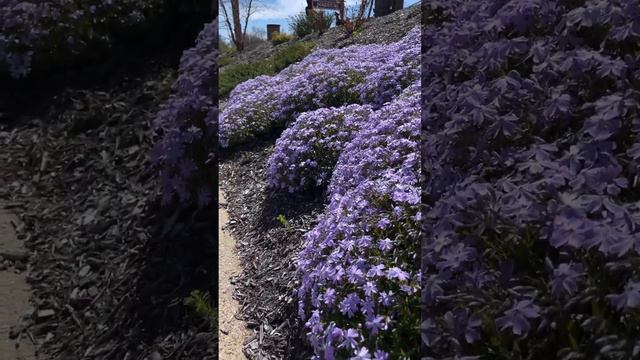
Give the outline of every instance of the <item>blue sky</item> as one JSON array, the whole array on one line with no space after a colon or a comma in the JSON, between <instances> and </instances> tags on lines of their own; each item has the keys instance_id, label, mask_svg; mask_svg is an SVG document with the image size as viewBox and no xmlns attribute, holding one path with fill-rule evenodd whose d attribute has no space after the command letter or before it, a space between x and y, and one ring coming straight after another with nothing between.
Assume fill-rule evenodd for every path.
<instances>
[{"instance_id":1,"label":"blue sky","mask_svg":"<svg viewBox=\"0 0 640 360\"><path fill-rule=\"evenodd\" d=\"M249 33L255 28L266 33L266 24L281 24L281 32L291 32L288 23L288 18L293 15L303 12L306 5L306 0L266 0L262 3L266 5L265 9L253 15L247 27ZM221 17L220 26L220 33L224 39L228 39L228 32ZM405 8L420 1L418 0L404 0ZM356 0L346 0L346 6L354 5L359 2Z\"/></svg>"}]
</instances>

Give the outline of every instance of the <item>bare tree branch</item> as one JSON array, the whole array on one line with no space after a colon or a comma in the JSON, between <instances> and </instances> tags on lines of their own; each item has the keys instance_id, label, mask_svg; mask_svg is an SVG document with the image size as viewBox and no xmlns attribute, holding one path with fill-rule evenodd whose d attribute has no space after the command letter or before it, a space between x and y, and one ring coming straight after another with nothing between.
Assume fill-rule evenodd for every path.
<instances>
[{"instance_id":1,"label":"bare tree branch","mask_svg":"<svg viewBox=\"0 0 640 360\"><path fill-rule=\"evenodd\" d=\"M220 4L222 8L223 12L223 16L225 21L226 26L229 31L231 38L233 44L236 45L236 41L234 32L232 27L230 18L227 11L224 1L225 0L220 0Z\"/></svg>"},{"instance_id":2,"label":"bare tree branch","mask_svg":"<svg viewBox=\"0 0 640 360\"><path fill-rule=\"evenodd\" d=\"M261 0L219 0L220 6L222 10L225 25L231 35L231 39L236 49L240 51L244 49L246 35L247 33L248 24L253 15L269 7Z\"/></svg>"},{"instance_id":3,"label":"bare tree branch","mask_svg":"<svg viewBox=\"0 0 640 360\"><path fill-rule=\"evenodd\" d=\"M248 22L251 15L251 9L253 2L253 0L248 0L248 2L246 14L245 20L243 33L246 34Z\"/></svg>"},{"instance_id":4,"label":"bare tree branch","mask_svg":"<svg viewBox=\"0 0 640 360\"><path fill-rule=\"evenodd\" d=\"M356 18L356 20L360 20L364 18L364 14L366 10L367 5L369 0L361 0Z\"/></svg>"}]
</instances>

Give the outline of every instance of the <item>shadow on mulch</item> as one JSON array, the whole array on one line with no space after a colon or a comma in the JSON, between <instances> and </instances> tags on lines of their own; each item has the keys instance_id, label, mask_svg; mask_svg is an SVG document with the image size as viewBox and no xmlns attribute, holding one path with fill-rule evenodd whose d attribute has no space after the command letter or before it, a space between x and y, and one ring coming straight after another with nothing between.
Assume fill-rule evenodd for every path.
<instances>
[{"instance_id":1,"label":"shadow on mulch","mask_svg":"<svg viewBox=\"0 0 640 360\"><path fill-rule=\"evenodd\" d=\"M104 84L98 78L86 88L75 88L68 85L43 90L41 105L14 104L8 113L0 114L0 137L3 148L0 154L0 195L16 206L24 226L19 232L31 252L29 281L33 291L34 314L27 314L14 331L22 336L29 336L39 344L39 357L58 360L92 359L97 360L216 359L216 332L211 330L207 321L191 312L184 302L193 290L201 290L217 301L217 251L213 244L217 228L213 210L176 209L162 210L156 200L155 174L148 166L147 155L153 142L148 127L161 103L166 99L173 76L175 54L148 54L148 61L113 70L113 79ZM39 310L46 310L54 316L38 316Z\"/></svg>"},{"instance_id":2,"label":"shadow on mulch","mask_svg":"<svg viewBox=\"0 0 640 360\"><path fill-rule=\"evenodd\" d=\"M260 229L266 231L283 226L276 218L281 215L288 220L302 215L311 214L322 206L323 201L325 197L323 189L319 189L300 194L294 194L283 191L274 192L272 191L267 191L265 200L261 205L260 220L256 223Z\"/></svg>"},{"instance_id":3,"label":"shadow on mulch","mask_svg":"<svg viewBox=\"0 0 640 360\"><path fill-rule=\"evenodd\" d=\"M149 57L165 62L176 68L183 50L193 46L194 40L204 24L211 21L214 17L209 7L213 4L207 0L195 0L188 3L178 0L169 0L165 14L147 27L138 31L119 32L113 28L113 43L108 47L94 49L82 57L67 57L54 62L44 58L34 63L30 73L26 78L14 79L5 72L0 70L0 122L14 123L18 122L27 115L37 115L43 113L51 105L50 98L70 87L75 88L112 87L127 74L141 74L147 70Z\"/></svg>"},{"instance_id":4,"label":"shadow on mulch","mask_svg":"<svg viewBox=\"0 0 640 360\"><path fill-rule=\"evenodd\" d=\"M151 344L178 328L195 328L205 333L210 331L206 320L188 314L182 301L190 295L193 290L201 290L209 295L215 306L218 298L217 279L217 248L215 236L217 227L213 208L202 209L182 208L169 213L164 210L155 220L155 231L148 245L148 253L144 256L147 260L141 271L136 293L137 304L133 307L135 316L140 322L139 329L140 340ZM211 346L211 344L184 343L182 347ZM201 337L194 340L212 340Z\"/></svg>"}]
</instances>

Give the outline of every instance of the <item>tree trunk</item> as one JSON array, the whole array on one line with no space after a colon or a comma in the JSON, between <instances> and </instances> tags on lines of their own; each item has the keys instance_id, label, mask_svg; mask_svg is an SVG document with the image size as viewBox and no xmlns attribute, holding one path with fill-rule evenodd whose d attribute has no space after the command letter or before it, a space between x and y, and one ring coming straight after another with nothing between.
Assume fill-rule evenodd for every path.
<instances>
[{"instance_id":1,"label":"tree trunk","mask_svg":"<svg viewBox=\"0 0 640 360\"><path fill-rule=\"evenodd\" d=\"M244 35L242 29L240 15L240 7L239 0L231 0L232 15L234 36L235 44L238 51L242 51L244 47Z\"/></svg>"}]
</instances>

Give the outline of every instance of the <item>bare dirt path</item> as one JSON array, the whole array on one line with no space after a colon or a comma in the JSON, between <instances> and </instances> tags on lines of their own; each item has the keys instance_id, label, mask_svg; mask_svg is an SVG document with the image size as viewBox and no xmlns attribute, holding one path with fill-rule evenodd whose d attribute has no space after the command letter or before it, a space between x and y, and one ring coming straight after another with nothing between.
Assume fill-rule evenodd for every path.
<instances>
[{"instance_id":1,"label":"bare dirt path","mask_svg":"<svg viewBox=\"0 0 640 360\"><path fill-rule=\"evenodd\" d=\"M28 360L35 359L35 349L29 338L10 339L11 327L17 324L20 317L29 310L30 289L25 279L25 273L18 269L24 269L27 251L21 241L17 238L13 224L18 224L16 216L4 209L4 205L0 200L0 259L5 259L17 262L10 266L5 266L4 260L0 260L0 358L4 360Z\"/></svg>"},{"instance_id":2,"label":"bare dirt path","mask_svg":"<svg viewBox=\"0 0 640 360\"><path fill-rule=\"evenodd\" d=\"M223 360L246 359L242 351L244 342L250 333L246 327L244 322L235 318L235 316L239 309L239 305L237 301L232 298L234 287L232 283L232 278L240 274L242 269L239 259L236 252L235 241L232 236L223 230L225 226L229 221L229 216L224 206L226 202L221 191L219 191L219 201L220 205L218 213L219 257L219 353L219 358Z\"/></svg>"}]
</instances>

